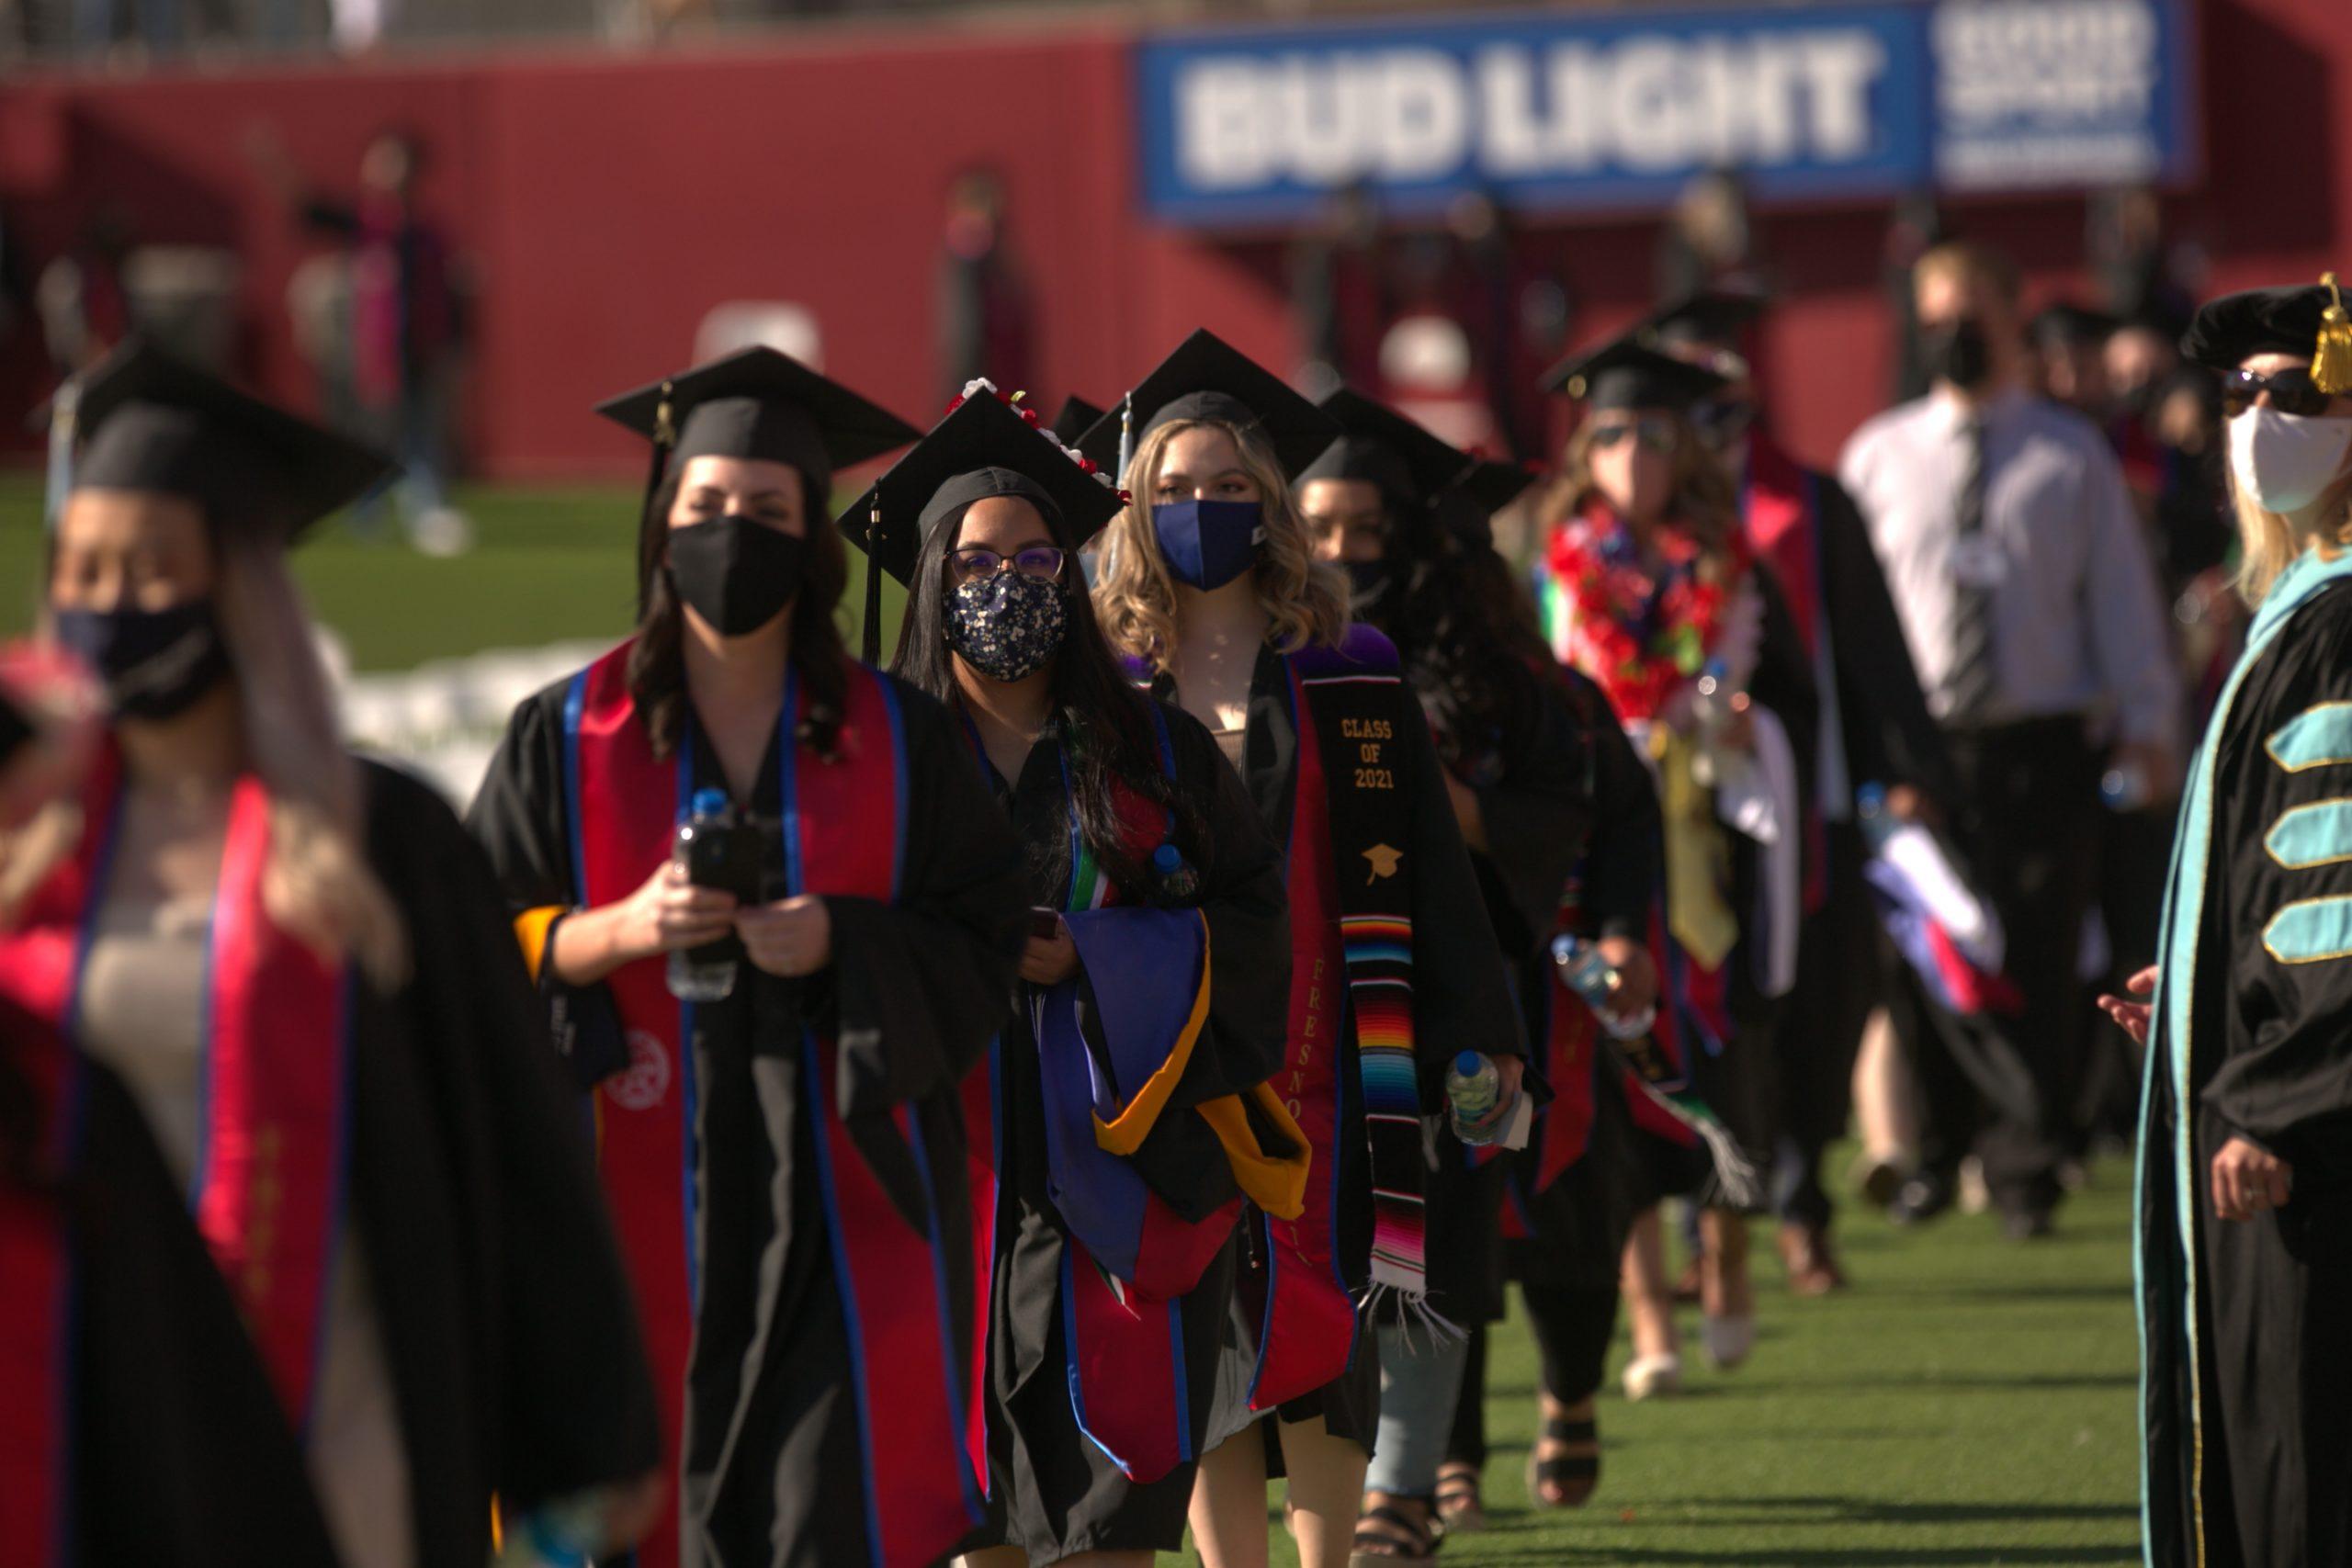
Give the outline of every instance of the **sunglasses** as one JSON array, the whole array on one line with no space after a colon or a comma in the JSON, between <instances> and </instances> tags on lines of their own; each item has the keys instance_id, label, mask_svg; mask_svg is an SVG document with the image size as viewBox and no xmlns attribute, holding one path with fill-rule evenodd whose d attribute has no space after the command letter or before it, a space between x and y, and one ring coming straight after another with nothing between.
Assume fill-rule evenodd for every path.
<instances>
[{"instance_id":1,"label":"sunglasses","mask_svg":"<svg viewBox=\"0 0 2352 1568\"><path fill-rule=\"evenodd\" d=\"M1061 580L1069 552L1055 547L1030 547L1006 556L980 547L958 547L951 553L950 560L956 582L961 583L994 576L1009 567L1022 576L1048 581Z\"/></svg>"},{"instance_id":2,"label":"sunglasses","mask_svg":"<svg viewBox=\"0 0 2352 1568\"><path fill-rule=\"evenodd\" d=\"M1675 431L1671 421L1656 417L1640 418L1595 423L1591 440L1595 450L1612 449L1630 437L1635 438L1643 447L1656 454L1670 454L1675 448Z\"/></svg>"},{"instance_id":3,"label":"sunglasses","mask_svg":"<svg viewBox=\"0 0 2352 1568\"><path fill-rule=\"evenodd\" d=\"M2241 369L2229 373L2222 381L2222 400L2225 416L2233 419L2250 409L2264 392L2269 393L2271 406L2279 412L2299 417L2314 417L2324 414L2333 400L2313 384L2307 367L2291 367L2266 376Z\"/></svg>"}]
</instances>

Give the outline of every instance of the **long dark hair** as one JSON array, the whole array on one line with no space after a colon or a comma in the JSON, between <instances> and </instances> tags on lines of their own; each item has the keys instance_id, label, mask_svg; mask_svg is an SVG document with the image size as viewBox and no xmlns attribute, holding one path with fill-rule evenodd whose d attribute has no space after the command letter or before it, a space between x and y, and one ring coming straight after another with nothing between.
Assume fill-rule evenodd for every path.
<instances>
[{"instance_id":1,"label":"long dark hair","mask_svg":"<svg viewBox=\"0 0 2352 1568\"><path fill-rule=\"evenodd\" d=\"M1068 615L1067 633L1052 664L1052 716L1041 739L1061 743L1069 762L1071 793L1080 835L1114 884L1136 901L1156 902L1157 883L1126 842L1115 792L1122 786L1175 816L1177 847L1197 866L1204 848L1199 816L1162 772L1149 698L1126 677L1110 649L1094 615L1070 530L1058 515L1042 511L1049 535L1067 553L1061 590ZM944 630L951 555L961 532L961 520L935 527L918 553L916 573L891 671L954 708L962 703ZM1033 846L1030 870L1038 886L1057 886L1069 874L1069 850L1063 836L1055 835L1050 845Z\"/></svg>"},{"instance_id":2,"label":"long dark hair","mask_svg":"<svg viewBox=\"0 0 2352 1568\"><path fill-rule=\"evenodd\" d=\"M846 551L840 534L822 510L827 499L798 468L808 547L794 606L787 655L800 691L798 739L829 757L837 745L846 695L848 655L836 616L847 582ZM684 611L664 563L670 516L679 492L682 476L674 470L655 491L641 525L638 562L641 611L627 669L628 686L656 757L669 759L680 742L688 709L683 649Z\"/></svg>"},{"instance_id":3,"label":"long dark hair","mask_svg":"<svg viewBox=\"0 0 2352 1568\"><path fill-rule=\"evenodd\" d=\"M1532 674L1549 663L1549 653L1536 629L1532 605L1498 554L1489 546L1465 541L1446 529L1428 505L1384 497L1388 518L1383 591L1358 612L1396 644L1404 671L1430 714L1442 761L1460 773L1476 774L1510 750L1533 716Z\"/></svg>"}]
</instances>

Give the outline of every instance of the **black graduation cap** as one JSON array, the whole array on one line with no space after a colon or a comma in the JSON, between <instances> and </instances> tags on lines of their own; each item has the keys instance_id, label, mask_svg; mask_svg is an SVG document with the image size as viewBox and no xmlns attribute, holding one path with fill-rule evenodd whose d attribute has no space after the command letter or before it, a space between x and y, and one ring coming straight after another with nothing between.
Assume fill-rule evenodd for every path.
<instances>
[{"instance_id":1,"label":"black graduation cap","mask_svg":"<svg viewBox=\"0 0 2352 1568\"><path fill-rule=\"evenodd\" d=\"M2034 342L2045 347L2090 346L2102 344L2122 326L2122 321L2114 315L2064 299L2044 308L2033 317L2028 329Z\"/></svg>"},{"instance_id":2,"label":"black graduation cap","mask_svg":"<svg viewBox=\"0 0 2352 1568\"><path fill-rule=\"evenodd\" d=\"M1068 547L1081 547L1117 513L1125 501L1099 469L1090 472L1072 454L1030 425L1022 413L989 391L967 397L841 515L837 525L868 557L862 630L862 657L871 663L879 653L879 569L910 587L923 543L980 499L1019 495L1061 524Z\"/></svg>"},{"instance_id":3,"label":"black graduation cap","mask_svg":"<svg viewBox=\"0 0 2352 1568\"><path fill-rule=\"evenodd\" d=\"M1049 427L1056 437L1067 446L1075 447L1085 432L1104 417L1105 410L1085 399L1072 395L1066 397Z\"/></svg>"},{"instance_id":4,"label":"black graduation cap","mask_svg":"<svg viewBox=\"0 0 2352 1568\"><path fill-rule=\"evenodd\" d=\"M785 462L801 471L809 492L805 499L808 514L821 516L830 503L833 472L909 444L922 433L897 416L784 354L755 345L606 400L595 412L646 438L651 446L640 521L639 553L639 611L642 614L666 530L666 520L653 516L653 499L673 465L700 455Z\"/></svg>"},{"instance_id":5,"label":"black graduation cap","mask_svg":"<svg viewBox=\"0 0 2352 1568\"><path fill-rule=\"evenodd\" d=\"M1131 390L1124 400L1086 432L1078 444L1087 457L1104 468L1115 468L1121 457L1123 423L1127 425L1131 442L1137 445L1155 427L1173 421L1209 419L1260 430L1272 448L1285 475L1294 475L1315 460L1340 433L1332 420L1282 379L1203 328L1196 331Z\"/></svg>"},{"instance_id":6,"label":"black graduation cap","mask_svg":"<svg viewBox=\"0 0 2352 1568\"><path fill-rule=\"evenodd\" d=\"M1545 374L1543 388L1587 403L1591 409L1657 408L1683 411L1722 391L1733 382L1713 371L1666 355L1626 334L1573 357Z\"/></svg>"},{"instance_id":7,"label":"black graduation cap","mask_svg":"<svg viewBox=\"0 0 2352 1568\"><path fill-rule=\"evenodd\" d=\"M1537 481L1537 471L1529 466L1487 458L1478 458L1451 484L1432 497L1432 507L1442 525L1464 543L1483 548L1492 545L1492 517L1515 501Z\"/></svg>"},{"instance_id":8,"label":"black graduation cap","mask_svg":"<svg viewBox=\"0 0 2352 1568\"><path fill-rule=\"evenodd\" d=\"M595 412L647 439L654 445L657 485L662 464L704 455L761 459L790 464L808 477L812 510L821 510L835 470L871 459L915 440L921 432L894 414L789 356L765 346L753 346L601 402Z\"/></svg>"},{"instance_id":9,"label":"black graduation cap","mask_svg":"<svg viewBox=\"0 0 2352 1568\"><path fill-rule=\"evenodd\" d=\"M2257 289L2234 293L2209 302L2199 310L2180 346L2189 360L2219 370L2232 370L2254 354L2275 353L2312 357L2312 379L2322 390L2336 396L2352 391L2352 322L2348 321L2332 272L2316 286Z\"/></svg>"},{"instance_id":10,"label":"black graduation cap","mask_svg":"<svg viewBox=\"0 0 2352 1568\"><path fill-rule=\"evenodd\" d=\"M201 506L213 527L265 530L271 543L288 544L309 525L368 493L398 471L384 454L263 401L143 339L132 338L76 378L69 406L83 443L73 471L73 487L154 491L180 496ZM53 419L68 405L62 397L50 406Z\"/></svg>"},{"instance_id":11,"label":"black graduation cap","mask_svg":"<svg viewBox=\"0 0 2352 1568\"><path fill-rule=\"evenodd\" d=\"M1370 480L1401 503L1424 502L1462 473L1471 461L1467 454L1425 429L1413 420L1344 386L1326 395L1318 406L1337 422L1343 434L1295 478L1300 485L1317 479L1351 479Z\"/></svg>"},{"instance_id":12,"label":"black graduation cap","mask_svg":"<svg viewBox=\"0 0 2352 1568\"><path fill-rule=\"evenodd\" d=\"M1747 331L1769 307L1770 299L1758 290L1703 287L1654 310L1630 334L1645 345L1701 344L1736 347Z\"/></svg>"},{"instance_id":13,"label":"black graduation cap","mask_svg":"<svg viewBox=\"0 0 2352 1568\"><path fill-rule=\"evenodd\" d=\"M985 390L966 398L839 517L843 534L892 577L910 586L922 547L936 528L953 521L975 502L1012 494L1028 500L1051 520L1059 519L1067 547L1080 548L1114 517L1124 503L1118 491L1029 423L1015 408ZM868 536L879 522L880 544Z\"/></svg>"}]
</instances>

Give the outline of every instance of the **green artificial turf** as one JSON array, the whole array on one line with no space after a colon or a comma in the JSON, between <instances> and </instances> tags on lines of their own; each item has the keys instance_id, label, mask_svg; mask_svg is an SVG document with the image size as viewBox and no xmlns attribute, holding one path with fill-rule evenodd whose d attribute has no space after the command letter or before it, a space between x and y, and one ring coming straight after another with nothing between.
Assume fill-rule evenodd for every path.
<instances>
[{"instance_id":1,"label":"green artificial turf","mask_svg":"<svg viewBox=\"0 0 2352 1568\"><path fill-rule=\"evenodd\" d=\"M529 648L562 639L625 637L634 612L634 492L620 489L461 490L457 500L479 530L473 551L444 561L418 555L393 531L379 538L362 537L341 520L322 525L295 555L296 571L317 617L341 637L356 670L393 671L432 658L496 648ZM0 636L21 631L30 619L38 585L40 496L34 481L13 475L0 480ZM852 548L843 623L854 629L862 592L864 557ZM886 639L895 637L903 594L895 582L885 580L883 625Z\"/></svg>"},{"instance_id":2,"label":"green artificial turf","mask_svg":"<svg viewBox=\"0 0 2352 1568\"><path fill-rule=\"evenodd\" d=\"M1890 1568L1969 1563L2060 1564L2137 1562L2135 1341L2129 1300L2128 1168L2111 1161L2064 1212L2056 1237L2022 1247L2002 1243L1989 1220L1954 1216L1922 1233L1897 1233L1873 1216L1850 1220L1841 1236L1853 1289L1829 1300L1796 1301L1782 1292L1768 1225L1756 1227L1762 1333L1751 1363L1733 1375L1707 1371L1687 1343L1690 1389L1680 1399L1631 1406L1610 1387L1600 1404L1605 1473L1593 1504L1574 1513L1528 1511L1521 1476L1533 1418L1534 1355L1521 1325L1498 1333L1490 1384L1489 1531L1447 1543L1447 1564L1829 1564ZM341 634L359 669L399 670L428 657L625 633L630 617L633 496L620 491L467 491L459 498L481 528L477 550L458 561L429 561L397 544L364 541L332 524L298 555L298 570L320 616ZM0 481L0 634L23 628L37 588L38 489L18 478ZM894 637L901 597L886 584L885 631ZM1295 1561L1276 1529L1276 1562Z\"/></svg>"},{"instance_id":3,"label":"green artificial turf","mask_svg":"<svg viewBox=\"0 0 2352 1568\"><path fill-rule=\"evenodd\" d=\"M1852 1288L1833 1297L1800 1301L1785 1292L1769 1224L1753 1227L1761 1331L1751 1362L1733 1374L1709 1371L1697 1354L1695 1312L1684 1314L1687 1392L1679 1398L1629 1404L1614 1382L1628 1352L1621 1333L1598 1411L1604 1452L1601 1485L1590 1505L1577 1511L1530 1511L1522 1479L1537 1378L1532 1344L1517 1317L1495 1337L1489 1381L1488 1531L1448 1540L1440 1561L1453 1567L1559 1564L1849 1565L1853 1568L1919 1568L1947 1564L2120 1564L2138 1562L2136 1340L2130 1298L2130 1168L2109 1160L2064 1211L2056 1235L2025 1246L2004 1242L1991 1218L1953 1215L1925 1230L1900 1233L1874 1215L1847 1220L1839 1238ZM1296 1562L1277 1529L1275 1562Z\"/></svg>"}]
</instances>

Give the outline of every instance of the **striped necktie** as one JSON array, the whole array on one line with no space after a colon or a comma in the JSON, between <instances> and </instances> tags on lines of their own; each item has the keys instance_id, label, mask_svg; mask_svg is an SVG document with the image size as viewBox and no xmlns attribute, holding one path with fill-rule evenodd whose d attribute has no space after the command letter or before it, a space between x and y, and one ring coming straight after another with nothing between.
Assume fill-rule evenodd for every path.
<instances>
[{"instance_id":1,"label":"striped necktie","mask_svg":"<svg viewBox=\"0 0 2352 1568\"><path fill-rule=\"evenodd\" d=\"M1981 719L1996 690L1993 615L1994 581L1980 570L1956 570L1950 659L1944 683L1949 702L1946 716L1950 722L1964 724ZM1965 462L1956 501L1953 560L1973 563L1987 542L1984 533L1986 486L1984 426L1982 413L1971 412L1961 432L1966 444Z\"/></svg>"}]
</instances>

